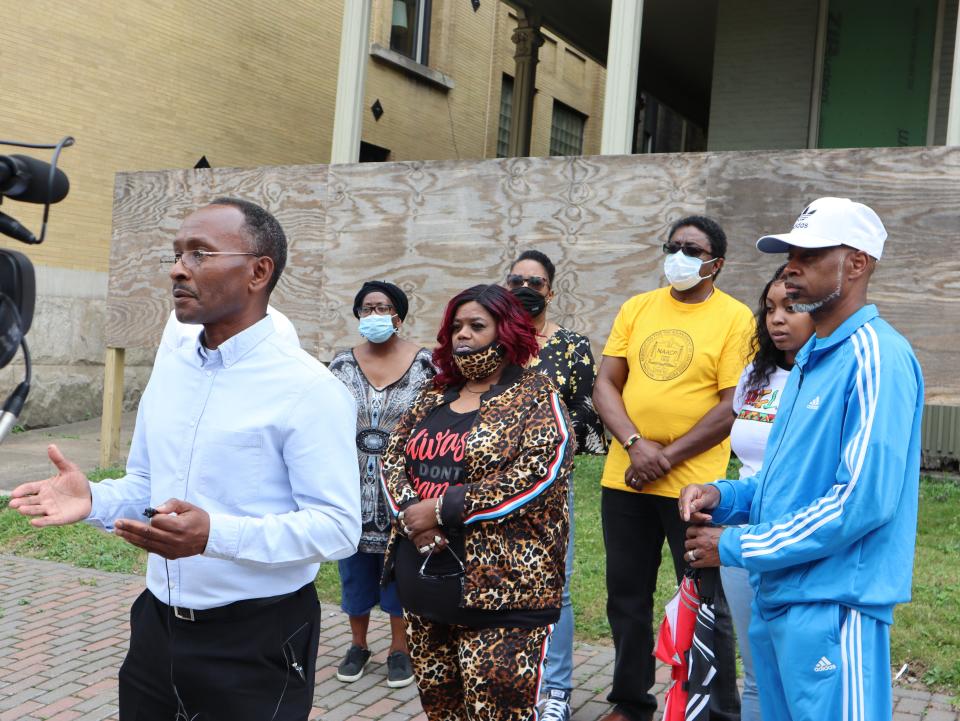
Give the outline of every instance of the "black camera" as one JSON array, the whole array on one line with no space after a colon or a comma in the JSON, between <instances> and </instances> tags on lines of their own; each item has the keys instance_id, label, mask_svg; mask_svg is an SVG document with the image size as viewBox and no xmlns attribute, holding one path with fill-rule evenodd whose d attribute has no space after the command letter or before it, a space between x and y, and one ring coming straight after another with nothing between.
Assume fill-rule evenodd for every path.
<instances>
[{"instance_id":1,"label":"black camera","mask_svg":"<svg viewBox=\"0 0 960 721\"><path fill-rule=\"evenodd\" d=\"M36 295L35 274L32 264L24 254L0 248L0 368L6 367L13 359L20 348L24 352L25 378L7 399L0 413L0 443L6 437L18 419L30 389L31 367L29 351L25 337L32 323ZM0 203L5 198L44 205L41 233L39 239L29 230L9 215L0 211L0 232L28 244L40 244L45 238L50 205L64 199L69 191L69 182L66 175L56 167L61 150L73 144L75 140L69 136L52 145L23 143L12 141L0 141L0 145L53 150L53 156L50 163L20 154L0 155Z\"/></svg>"}]
</instances>

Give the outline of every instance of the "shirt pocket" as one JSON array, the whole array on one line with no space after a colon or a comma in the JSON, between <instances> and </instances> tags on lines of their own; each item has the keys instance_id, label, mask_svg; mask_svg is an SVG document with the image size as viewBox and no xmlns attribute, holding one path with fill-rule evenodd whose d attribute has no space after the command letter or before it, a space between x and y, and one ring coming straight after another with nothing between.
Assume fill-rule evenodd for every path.
<instances>
[{"instance_id":1,"label":"shirt pocket","mask_svg":"<svg viewBox=\"0 0 960 721\"><path fill-rule=\"evenodd\" d=\"M237 508L256 499L259 495L264 461L263 441L260 433L235 431L211 430L200 440L202 450L198 478L198 491L202 496L215 500L228 507Z\"/></svg>"}]
</instances>

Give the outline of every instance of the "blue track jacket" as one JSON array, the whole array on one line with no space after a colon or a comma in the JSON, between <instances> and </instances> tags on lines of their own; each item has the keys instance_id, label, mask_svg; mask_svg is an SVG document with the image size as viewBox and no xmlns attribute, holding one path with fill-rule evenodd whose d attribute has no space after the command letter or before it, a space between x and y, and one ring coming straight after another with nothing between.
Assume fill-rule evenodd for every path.
<instances>
[{"instance_id":1,"label":"blue track jacket","mask_svg":"<svg viewBox=\"0 0 960 721\"><path fill-rule=\"evenodd\" d=\"M921 370L909 343L879 316L875 306L867 305L852 315L827 338L814 337L799 351L772 428L761 471L753 477L735 481L716 481L722 499L713 514L714 523L750 525L725 529L720 540L721 564L748 569L761 613L775 614L785 604L808 602L836 602L891 624L894 604L910 601L917 515L920 455L920 426L924 394Z\"/></svg>"}]
</instances>

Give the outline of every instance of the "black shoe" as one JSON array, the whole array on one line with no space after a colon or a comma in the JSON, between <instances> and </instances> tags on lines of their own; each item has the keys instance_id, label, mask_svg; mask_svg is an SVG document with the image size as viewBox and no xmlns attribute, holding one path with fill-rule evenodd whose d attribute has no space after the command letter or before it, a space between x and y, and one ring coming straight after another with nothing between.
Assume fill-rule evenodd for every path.
<instances>
[{"instance_id":1,"label":"black shoe","mask_svg":"<svg viewBox=\"0 0 960 721\"><path fill-rule=\"evenodd\" d=\"M365 668L369 661L371 656L371 652L356 645L351 645L346 654L345 658L338 668L336 676L339 681L346 682L353 682L358 680L363 676Z\"/></svg>"},{"instance_id":2,"label":"black shoe","mask_svg":"<svg viewBox=\"0 0 960 721\"><path fill-rule=\"evenodd\" d=\"M411 684L414 680L414 674L409 655L401 651L394 651L389 654L387 658L387 685L391 688L402 688Z\"/></svg>"}]
</instances>

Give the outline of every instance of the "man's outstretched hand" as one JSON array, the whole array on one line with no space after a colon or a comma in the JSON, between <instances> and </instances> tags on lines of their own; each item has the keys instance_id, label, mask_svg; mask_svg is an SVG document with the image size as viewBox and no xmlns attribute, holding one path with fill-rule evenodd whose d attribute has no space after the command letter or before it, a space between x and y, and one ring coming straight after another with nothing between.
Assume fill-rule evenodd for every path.
<instances>
[{"instance_id":1,"label":"man's outstretched hand","mask_svg":"<svg viewBox=\"0 0 960 721\"><path fill-rule=\"evenodd\" d=\"M157 513L148 523L126 519L116 519L114 526L114 533L131 544L170 560L202 554L206 547L209 535L210 521L209 514L201 508L179 499L171 499L156 508Z\"/></svg>"},{"instance_id":2,"label":"man's outstretched hand","mask_svg":"<svg viewBox=\"0 0 960 721\"><path fill-rule=\"evenodd\" d=\"M24 515L33 517L30 522L35 527L53 526L70 524L87 518L91 512L92 502L89 481L76 465L65 458L56 445L50 444L47 449L49 458L59 472L54 476L43 480L25 483L13 489L9 506Z\"/></svg>"}]
</instances>

